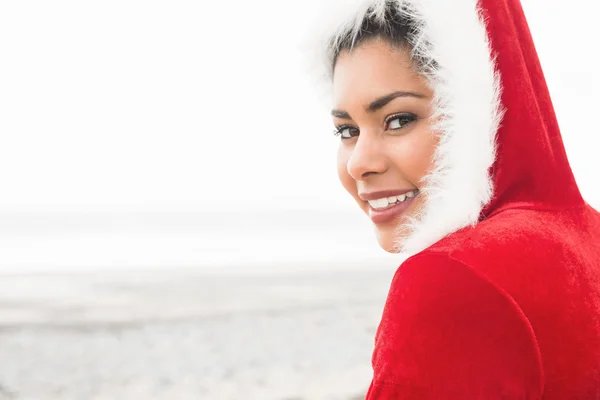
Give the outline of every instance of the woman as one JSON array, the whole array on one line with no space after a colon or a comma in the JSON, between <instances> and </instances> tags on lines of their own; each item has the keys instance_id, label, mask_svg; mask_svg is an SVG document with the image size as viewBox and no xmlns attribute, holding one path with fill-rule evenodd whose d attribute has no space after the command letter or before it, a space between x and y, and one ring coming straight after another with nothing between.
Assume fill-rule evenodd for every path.
<instances>
[{"instance_id":1,"label":"woman","mask_svg":"<svg viewBox=\"0 0 600 400\"><path fill-rule=\"evenodd\" d=\"M546 84L519 0L370 0L345 1L323 43L332 84L334 132L340 136L337 171L344 187L373 222L382 248L410 256L395 273L375 341L373 361L374 376L366 399L600 399L600 214L583 201L569 166Z\"/></svg>"}]
</instances>

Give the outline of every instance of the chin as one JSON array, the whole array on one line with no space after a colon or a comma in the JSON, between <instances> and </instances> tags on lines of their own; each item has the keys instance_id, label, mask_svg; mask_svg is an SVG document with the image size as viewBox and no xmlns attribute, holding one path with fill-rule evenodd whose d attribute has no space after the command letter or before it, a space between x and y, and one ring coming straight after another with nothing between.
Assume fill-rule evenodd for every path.
<instances>
[{"instance_id":1,"label":"chin","mask_svg":"<svg viewBox=\"0 0 600 400\"><path fill-rule=\"evenodd\" d=\"M399 239L406 236L408 232L407 228L400 228L399 230L397 226L387 227L383 227L375 226L376 235L379 244L382 249L389 253L401 253L398 245Z\"/></svg>"}]
</instances>

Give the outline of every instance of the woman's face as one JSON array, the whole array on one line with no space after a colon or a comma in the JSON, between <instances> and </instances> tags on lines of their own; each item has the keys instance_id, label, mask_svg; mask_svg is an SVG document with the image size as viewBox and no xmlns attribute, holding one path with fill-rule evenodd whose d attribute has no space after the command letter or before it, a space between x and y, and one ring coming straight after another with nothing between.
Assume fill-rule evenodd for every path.
<instances>
[{"instance_id":1,"label":"woman's face","mask_svg":"<svg viewBox=\"0 0 600 400\"><path fill-rule=\"evenodd\" d=\"M430 118L432 111L431 103L433 95L424 77L418 74L412 67L408 51L394 47L379 39L364 42L352 50L341 52L335 66L333 78L333 120L340 138L337 167L339 177L344 187L356 201L359 206L371 219L375 226L379 243L386 251L395 252L397 239L408 235L408 229L404 225L410 217L415 217L425 202L419 191L423 184L423 179L432 167L432 159L438 140L432 129Z\"/></svg>"}]
</instances>

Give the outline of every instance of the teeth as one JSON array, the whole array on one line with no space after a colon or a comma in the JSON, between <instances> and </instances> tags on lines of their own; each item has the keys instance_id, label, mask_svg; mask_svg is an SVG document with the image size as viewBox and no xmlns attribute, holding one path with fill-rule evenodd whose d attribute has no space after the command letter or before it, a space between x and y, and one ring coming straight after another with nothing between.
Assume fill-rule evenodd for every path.
<instances>
[{"instance_id":1,"label":"teeth","mask_svg":"<svg viewBox=\"0 0 600 400\"><path fill-rule=\"evenodd\" d=\"M407 200L416 196L417 191L412 191L399 196L395 196L374 200L369 200L368 202L372 208L377 209L384 209L399 202L403 202Z\"/></svg>"},{"instance_id":2,"label":"teeth","mask_svg":"<svg viewBox=\"0 0 600 400\"><path fill-rule=\"evenodd\" d=\"M375 209L382 209L386 208L391 204L395 204L396 202L397 201L390 202L389 203L388 198L382 198L384 199L370 200L368 201L371 207Z\"/></svg>"}]
</instances>

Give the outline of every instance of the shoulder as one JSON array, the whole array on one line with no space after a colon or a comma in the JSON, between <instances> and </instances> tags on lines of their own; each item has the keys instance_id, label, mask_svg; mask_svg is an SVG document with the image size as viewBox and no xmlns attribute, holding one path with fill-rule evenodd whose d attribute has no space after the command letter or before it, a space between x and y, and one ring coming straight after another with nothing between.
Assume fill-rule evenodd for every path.
<instances>
[{"instance_id":1,"label":"shoulder","mask_svg":"<svg viewBox=\"0 0 600 400\"><path fill-rule=\"evenodd\" d=\"M527 209L516 209L514 210L507 210L480 222L473 226L464 228L451 234L429 248L434 252L444 252L454 255L462 251L469 251L484 250L489 254L494 251L504 251L509 250L513 252L527 249L531 249L531 244L545 244L564 240L565 227L572 225L562 213L547 212Z\"/></svg>"},{"instance_id":2,"label":"shoulder","mask_svg":"<svg viewBox=\"0 0 600 400\"><path fill-rule=\"evenodd\" d=\"M410 258L401 265L393 279L376 338L376 346L373 358L374 378L369 399L385 398L376 396L377 391L398 390L397 395L411 393L416 398L480 398L534 398L541 394L542 382L541 358L533 331L525 316L511 297L476 271L445 254L425 252Z\"/></svg>"},{"instance_id":3,"label":"shoulder","mask_svg":"<svg viewBox=\"0 0 600 400\"><path fill-rule=\"evenodd\" d=\"M450 235L423 252L429 254L421 260L444 256L463 265L508 293L528 312L529 304L546 302L546 296L552 296L551 291L533 292L532 282L542 282L546 285L560 285L573 265L565 260L576 259L574 242L578 241L579 231L572 222L577 217L566 212L555 212L532 210L507 210L474 226L463 229Z\"/></svg>"}]
</instances>

